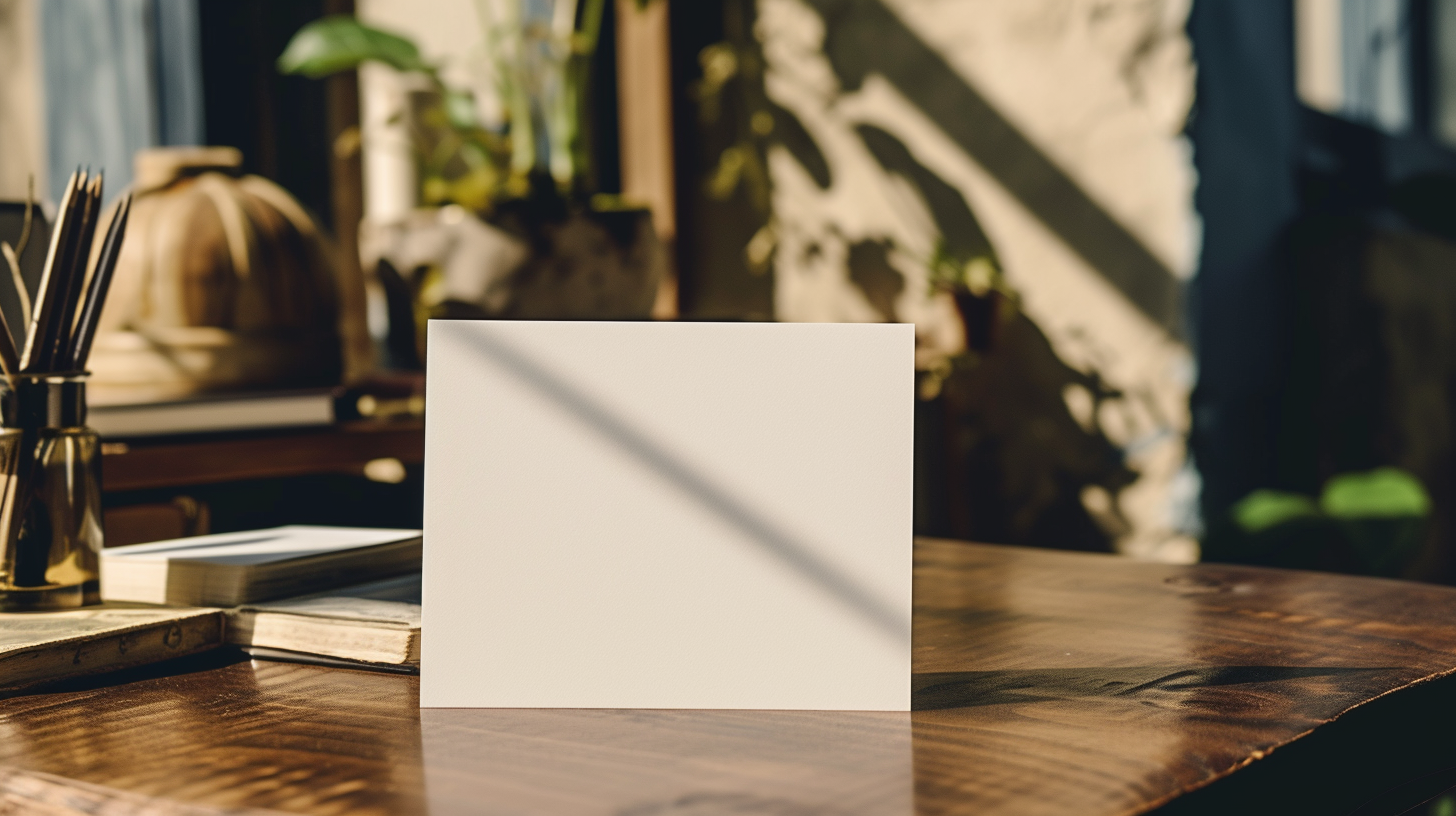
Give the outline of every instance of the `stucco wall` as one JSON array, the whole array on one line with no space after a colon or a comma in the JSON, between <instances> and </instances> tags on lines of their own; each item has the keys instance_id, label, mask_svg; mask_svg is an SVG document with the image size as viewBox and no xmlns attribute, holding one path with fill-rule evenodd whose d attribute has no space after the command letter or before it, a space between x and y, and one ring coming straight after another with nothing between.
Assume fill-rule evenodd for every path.
<instances>
[{"instance_id":1,"label":"stucco wall","mask_svg":"<svg viewBox=\"0 0 1456 816\"><path fill-rule=\"evenodd\" d=\"M42 87L38 49L39 39L35 0L0 0L0 199L16 200L25 198L29 174L35 174L37 195L44 197L46 189Z\"/></svg>"},{"instance_id":2,"label":"stucco wall","mask_svg":"<svg viewBox=\"0 0 1456 816\"><path fill-rule=\"evenodd\" d=\"M1098 488L1085 491L1082 502L1113 534L1120 550L1137 556L1180 561L1196 557L1196 543L1180 529L1180 513L1197 490L1184 466L1192 362L1181 332L1181 304L1147 292L1177 292L1191 274L1200 230L1192 203L1194 176L1182 128L1192 98L1193 70L1183 29L1188 0L759 0L757 29L768 65L766 87L771 98L798 117L826 155L833 181L821 189L785 149L770 156L780 243L774 267L776 314L782 320L883 320L860 286L851 283L845 253L857 242L888 239L895 248L888 259L906 281L897 299L898 319L915 321L927 337L953 337L958 327L948 297L929 295L925 262L938 236L923 202L898 174L886 170L854 133L864 124L880 128L902 142L914 159L962 193L995 249L1026 315L1042 330L1063 362L1104 382L1118 396L1100 400L1073 384L1063 394L1072 416L1121 447L1139 479L1113 496ZM989 109L974 119L968 101ZM871 42L884 46L880 54L864 53Z\"/></svg>"}]
</instances>

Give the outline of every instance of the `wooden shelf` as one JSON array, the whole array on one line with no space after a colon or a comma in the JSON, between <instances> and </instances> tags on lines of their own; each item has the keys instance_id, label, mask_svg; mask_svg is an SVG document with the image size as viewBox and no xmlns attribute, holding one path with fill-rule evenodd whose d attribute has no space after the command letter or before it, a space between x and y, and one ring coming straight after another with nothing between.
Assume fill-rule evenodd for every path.
<instances>
[{"instance_id":1,"label":"wooden shelf","mask_svg":"<svg viewBox=\"0 0 1456 816\"><path fill-rule=\"evenodd\" d=\"M421 464L424 457L423 421L383 423L367 422L350 423L320 430L299 430L208 438L184 438L155 442L103 443L102 488L107 493L325 474L362 474L368 461L392 457L407 465Z\"/></svg>"}]
</instances>

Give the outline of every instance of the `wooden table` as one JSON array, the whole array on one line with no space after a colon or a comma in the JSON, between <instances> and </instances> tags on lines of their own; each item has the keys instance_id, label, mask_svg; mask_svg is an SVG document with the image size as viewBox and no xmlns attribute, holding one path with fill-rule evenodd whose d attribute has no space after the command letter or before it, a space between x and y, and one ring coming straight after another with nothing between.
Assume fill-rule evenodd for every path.
<instances>
[{"instance_id":1,"label":"wooden table","mask_svg":"<svg viewBox=\"0 0 1456 816\"><path fill-rule=\"evenodd\" d=\"M1437 677L1456 668L1456 589L1350 577L1210 565L1189 567L1142 564L1113 557L925 541L916 550L915 713L828 712L529 710L418 710L415 677L239 660L219 653L172 666L98 679L0 701L0 814L45 805L47 813L214 813L223 808L263 808L319 814L382 813L619 814L623 816L828 816L842 814L1131 814L1163 806L1168 813L1392 813L1456 783L1456 686Z\"/></svg>"}]
</instances>

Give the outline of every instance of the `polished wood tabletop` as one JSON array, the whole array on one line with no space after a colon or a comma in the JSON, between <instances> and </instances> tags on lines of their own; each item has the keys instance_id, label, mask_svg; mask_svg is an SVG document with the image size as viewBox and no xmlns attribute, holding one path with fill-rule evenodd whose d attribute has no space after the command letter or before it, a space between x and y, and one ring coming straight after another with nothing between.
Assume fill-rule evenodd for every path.
<instances>
[{"instance_id":1,"label":"polished wood tabletop","mask_svg":"<svg viewBox=\"0 0 1456 816\"><path fill-rule=\"evenodd\" d=\"M1114 557L921 540L916 547L914 713L621 710L419 710L416 677L245 660L221 653L0 700L0 812L201 814L258 809L321 814L367 813L616 814L623 816L836 816L840 814L1125 814L1148 812L1399 813L1395 800L1417 801L1455 783L1456 750L1456 689L1440 677L1456 667L1456 589L1373 579L1213 565L1184 567L1138 563Z\"/></svg>"}]
</instances>

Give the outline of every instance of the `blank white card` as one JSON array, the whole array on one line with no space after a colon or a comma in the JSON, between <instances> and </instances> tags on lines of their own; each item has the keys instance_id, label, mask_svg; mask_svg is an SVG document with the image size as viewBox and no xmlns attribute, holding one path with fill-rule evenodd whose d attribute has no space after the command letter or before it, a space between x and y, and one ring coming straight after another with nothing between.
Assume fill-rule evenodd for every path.
<instances>
[{"instance_id":1,"label":"blank white card","mask_svg":"<svg viewBox=\"0 0 1456 816\"><path fill-rule=\"evenodd\" d=\"M908 710L910 701L913 384L913 326L905 325L433 321L428 326L422 707L698 708Z\"/></svg>"}]
</instances>

